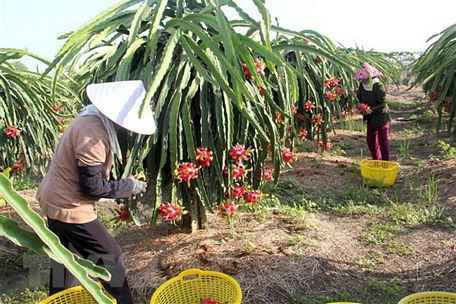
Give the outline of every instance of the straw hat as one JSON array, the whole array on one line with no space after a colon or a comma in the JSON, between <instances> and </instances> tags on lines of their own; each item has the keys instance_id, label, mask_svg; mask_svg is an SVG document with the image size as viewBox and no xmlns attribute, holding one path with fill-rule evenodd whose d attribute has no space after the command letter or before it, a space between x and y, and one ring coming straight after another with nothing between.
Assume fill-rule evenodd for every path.
<instances>
[{"instance_id":1,"label":"straw hat","mask_svg":"<svg viewBox=\"0 0 456 304\"><path fill-rule=\"evenodd\" d=\"M140 109L146 94L142 80L133 80L131 81L123 81L103 83L96 84L92 84L87 87L87 96L96 108L107 117L114 122L124 128L136 133L148 135L155 133L157 129L153 113L149 105L146 105L142 116L140 118Z\"/></svg>"}]
</instances>

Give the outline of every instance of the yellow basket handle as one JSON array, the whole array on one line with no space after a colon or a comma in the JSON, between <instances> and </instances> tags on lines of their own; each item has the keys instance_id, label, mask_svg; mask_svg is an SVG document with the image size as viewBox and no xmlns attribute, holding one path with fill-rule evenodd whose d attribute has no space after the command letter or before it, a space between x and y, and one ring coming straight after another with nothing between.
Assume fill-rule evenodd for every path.
<instances>
[{"instance_id":1,"label":"yellow basket handle","mask_svg":"<svg viewBox=\"0 0 456 304\"><path fill-rule=\"evenodd\" d=\"M183 281L187 281L191 280L198 279L202 276L203 272L202 270L194 268L190 269L188 269L181 272L178 276L179 280ZM194 277L195 275L196 277L196 278ZM191 278L186 278L189 277Z\"/></svg>"}]
</instances>

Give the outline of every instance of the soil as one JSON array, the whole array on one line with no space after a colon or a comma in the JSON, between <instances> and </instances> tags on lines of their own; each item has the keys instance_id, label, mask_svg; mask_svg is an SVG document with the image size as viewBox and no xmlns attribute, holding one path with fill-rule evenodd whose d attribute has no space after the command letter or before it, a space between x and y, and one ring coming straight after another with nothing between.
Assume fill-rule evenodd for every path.
<instances>
[{"instance_id":1,"label":"soil","mask_svg":"<svg viewBox=\"0 0 456 304\"><path fill-rule=\"evenodd\" d=\"M377 223L392 223L380 214L342 214L324 208L306 212L301 220L291 217L278 207L273 207L263 214L242 212L231 225L218 215L208 214L209 227L192 234L186 230L162 221L153 227L131 227L118 232L116 237L123 250L128 270L128 278L137 303L146 303L155 289L166 280L189 268L209 269L230 274L239 282L243 292L243 303L323 303L332 300L346 300L381 304L394 303L407 294L427 290L456 291L456 238L454 225L426 224L410 227L406 225L395 234L395 244L405 244L412 252L392 251L382 244L370 244L363 236ZM388 100L393 101L392 111L391 138L392 158L402 165L396 184L387 192L392 198L394 194L405 202L416 197L410 189L414 185L425 185L433 175L438 191L438 202L446 216L456 220L456 158L443 159L437 144L438 140L450 140L446 132L434 133L435 122L420 123L406 118L425 112L430 106L420 90L405 91L403 87L389 89ZM331 197L335 200L361 187L362 183L356 164L362 155L367 155L364 132L350 131L335 128L335 132L331 136L333 147L342 147L345 153L323 154L316 152L302 152L297 154L298 160L281 173L281 181L291 181L296 190L296 201L303 192L308 199L320 200ZM0 255L2 278L1 290L10 290L19 276L24 274L20 262L11 258L20 256L24 251L8 241L0 238ZM37 209L33 190L20 193ZM399 150L404 141L410 141L408 156L401 155ZM8 207L2 207L0 213L15 217ZM104 200L101 208L107 210L112 203ZM282 201L289 203L294 197L279 197Z\"/></svg>"}]
</instances>

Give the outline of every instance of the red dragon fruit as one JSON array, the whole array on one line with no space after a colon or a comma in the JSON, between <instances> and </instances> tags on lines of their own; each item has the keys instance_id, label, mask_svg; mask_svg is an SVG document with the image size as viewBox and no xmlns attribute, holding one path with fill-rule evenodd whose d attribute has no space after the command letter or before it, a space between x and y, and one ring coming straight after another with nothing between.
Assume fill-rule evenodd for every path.
<instances>
[{"instance_id":1,"label":"red dragon fruit","mask_svg":"<svg viewBox=\"0 0 456 304\"><path fill-rule=\"evenodd\" d=\"M125 207L123 207L119 209L114 209L114 210L118 215L118 220L121 221L126 221L124 222L130 221L131 218L128 209Z\"/></svg>"},{"instance_id":2,"label":"red dragon fruit","mask_svg":"<svg viewBox=\"0 0 456 304\"><path fill-rule=\"evenodd\" d=\"M198 175L198 169L196 165L191 163L185 162L180 164L179 164L177 168L176 167L175 175L177 179L181 182L181 181L185 181L187 183L188 187L190 187L190 183L192 179L196 179Z\"/></svg>"},{"instance_id":3,"label":"red dragon fruit","mask_svg":"<svg viewBox=\"0 0 456 304\"><path fill-rule=\"evenodd\" d=\"M285 163L289 163L293 161L293 152L288 148L283 148L282 151L282 158Z\"/></svg>"},{"instance_id":4,"label":"red dragon fruit","mask_svg":"<svg viewBox=\"0 0 456 304\"><path fill-rule=\"evenodd\" d=\"M16 127L10 126L9 126L4 129L4 133L7 137L15 139L13 138L15 138L19 135L19 131Z\"/></svg>"},{"instance_id":5,"label":"red dragon fruit","mask_svg":"<svg viewBox=\"0 0 456 304\"><path fill-rule=\"evenodd\" d=\"M234 215L235 213L236 207L234 202L230 200L226 200L221 204L220 209L220 214L222 214L224 216L230 217Z\"/></svg>"},{"instance_id":6,"label":"red dragon fruit","mask_svg":"<svg viewBox=\"0 0 456 304\"><path fill-rule=\"evenodd\" d=\"M358 102L357 107L360 113L364 114L367 113L370 108L367 104L363 103L359 103Z\"/></svg>"},{"instance_id":7,"label":"red dragon fruit","mask_svg":"<svg viewBox=\"0 0 456 304\"><path fill-rule=\"evenodd\" d=\"M211 164L212 159L213 161L213 152L208 150L207 148L201 147L196 150L196 158L200 166L205 167L209 167Z\"/></svg>"},{"instance_id":8,"label":"red dragon fruit","mask_svg":"<svg viewBox=\"0 0 456 304\"><path fill-rule=\"evenodd\" d=\"M238 199L242 198L242 197L244 193L244 187L242 185L234 184L235 185L231 186L233 198Z\"/></svg>"},{"instance_id":9,"label":"red dragon fruit","mask_svg":"<svg viewBox=\"0 0 456 304\"><path fill-rule=\"evenodd\" d=\"M245 202L252 203L252 204L255 203L261 199L261 194L257 191L248 191L244 193L243 197Z\"/></svg>"},{"instance_id":10,"label":"red dragon fruit","mask_svg":"<svg viewBox=\"0 0 456 304\"><path fill-rule=\"evenodd\" d=\"M246 149L245 146L238 144L237 144L230 149L229 154L232 160L233 161L237 163L248 160L250 157L252 150L250 149Z\"/></svg>"},{"instance_id":11,"label":"red dragon fruit","mask_svg":"<svg viewBox=\"0 0 456 304\"><path fill-rule=\"evenodd\" d=\"M158 209L159 212L162 217L166 220L174 221L180 219L180 217L184 214L183 210L179 205L170 203L162 203Z\"/></svg>"},{"instance_id":12,"label":"red dragon fruit","mask_svg":"<svg viewBox=\"0 0 456 304\"><path fill-rule=\"evenodd\" d=\"M245 167L242 165L236 165L238 166L233 166L232 171L232 177L235 179L239 179L243 178L246 172Z\"/></svg>"}]
</instances>

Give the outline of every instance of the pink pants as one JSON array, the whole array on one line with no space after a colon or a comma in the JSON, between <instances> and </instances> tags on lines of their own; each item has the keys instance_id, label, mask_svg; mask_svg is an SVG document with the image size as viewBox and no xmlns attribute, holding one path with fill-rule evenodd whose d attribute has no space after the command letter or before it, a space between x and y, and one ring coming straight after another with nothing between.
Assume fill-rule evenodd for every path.
<instances>
[{"instance_id":1,"label":"pink pants","mask_svg":"<svg viewBox=\"0 0 456 304\"><path fill-rule=\"evenodd\" d=\"M384 160L389 161L389 122L384 125L376 128L372 126L371 122L367 119L367 142L370 152L372 159L377 160Z\"/></svg>"}]
</instances>

